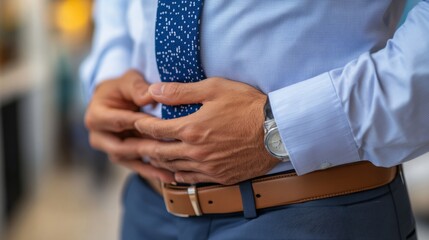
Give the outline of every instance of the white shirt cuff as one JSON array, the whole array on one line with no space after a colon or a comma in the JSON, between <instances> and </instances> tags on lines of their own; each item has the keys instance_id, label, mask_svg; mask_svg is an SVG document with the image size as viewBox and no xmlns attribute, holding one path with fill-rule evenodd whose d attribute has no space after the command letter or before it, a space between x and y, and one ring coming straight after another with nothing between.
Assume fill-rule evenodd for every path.
<instances>
[{"instance_id":1,"label":"white shirt cuff","mask_svg":"<svg viewBox=\"0 0 429 240\"><path fill-rule=\"evenodd\" d=\"M355 162L360 160L357 147L349 124L346 115L342 109L341 102L331 81L329 73L325 73L310 79L269 93L269 97L274 117L278 127L284 144L289 153L291 161L298 175L305 174L314 171L348 163Z\"/></svg>"}]
</instances>

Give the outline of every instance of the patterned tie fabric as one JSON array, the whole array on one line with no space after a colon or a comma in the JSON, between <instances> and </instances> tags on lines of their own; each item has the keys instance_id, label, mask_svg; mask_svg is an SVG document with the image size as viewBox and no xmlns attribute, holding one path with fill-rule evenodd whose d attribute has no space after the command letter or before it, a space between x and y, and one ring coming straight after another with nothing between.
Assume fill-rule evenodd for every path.
<instances>
[{"instance_id":1,"label":"patterned tie fabric","mask_svg":"<svg viewBox=\"0 0 429 240\"><path fill-rule=\"evenodd\" d=\"M206 78L202 66L200 59L200 36L199 31L200 29L201 15L203 7L203 0L158 0L156 27L155 34L156 60L161 81L166 82L179 82L186 83L197 82ZM163 119L168 119L182 117L197 111L202 104L191 104L174 106L162 105L162 115Z\"/></svg>"}]
</instances>

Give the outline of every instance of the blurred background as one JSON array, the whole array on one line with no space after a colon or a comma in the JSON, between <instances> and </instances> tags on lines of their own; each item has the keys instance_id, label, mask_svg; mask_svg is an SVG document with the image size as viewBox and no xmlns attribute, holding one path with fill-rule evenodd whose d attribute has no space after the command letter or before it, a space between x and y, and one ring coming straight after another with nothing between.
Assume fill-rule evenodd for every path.
<instances>
[{"instance_id":1,"label":"blurred background","mask_svg":"<svg viewBox=\"0 0 429 240\"><path fill-rule=\"evenodd\" d=\"M87 133L82 122L85 106L84 99L78 76L79 65L90 49L93 26L91 15L93 0L0 0L0 239L11 240L71 240L118 239L121 189L128 173L125 169L111 165L102 153L92 150L87 141ZM429 154L405 164L406 177L413 206L418 222L418 232L420 239L429 239ZM418 0L409 1L407 9L411 8Z\"/></svg>"}]
</instances>

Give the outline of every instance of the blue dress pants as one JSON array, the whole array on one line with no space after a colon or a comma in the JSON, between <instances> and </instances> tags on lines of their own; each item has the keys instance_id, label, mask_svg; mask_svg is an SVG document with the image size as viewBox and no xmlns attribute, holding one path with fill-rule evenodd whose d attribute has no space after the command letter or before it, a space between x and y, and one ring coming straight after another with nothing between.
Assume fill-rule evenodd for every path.
<instances>
[{"instance_id":1,"label":"blue dress pants","mask_svg":"<svg viewBox=\"0 0 429 240\"><path fill-rule=\"evenodd\" d=\"M244 218L242 213L185 218L178 217L171 215L166 211L162 197L149 186L145 180L136 175L130 176L123 194L123 205L124 209L122 222L121 239L126 240L136 240L153 239L157 240L180 239L188 240L207 239L220 240L235 239L357 239L373 239L377 240L416 239L415 224L410 205L406 187L400 173L394 180L394 181L384 186L372 190L336 197L268 209L258 210L258 217L251 219Z\"/></svg>"}]
</instances>

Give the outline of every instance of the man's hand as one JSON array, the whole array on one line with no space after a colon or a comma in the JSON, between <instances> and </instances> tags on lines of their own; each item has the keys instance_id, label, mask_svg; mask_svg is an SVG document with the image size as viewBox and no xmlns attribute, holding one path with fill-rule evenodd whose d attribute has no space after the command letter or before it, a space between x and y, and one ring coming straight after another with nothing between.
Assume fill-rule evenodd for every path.
<instances>
[{"instance_id":1,"label":"man's hand","mask_svg":"<svg viewBox=\"0 0 429 240\"><path fill-rule=\"evenodd\" d=\"M209 182L214 182L227 185L232 184L265 174L280 161L273 157L266 151L263 141L263 130L264 116L263 109L267 96L254 88L245 84L220 78L211 78L195 83L162 83L153 85L148 89L153 99L157 102L169 105L200 103L204 104L199 111L188 116L169 120L163 120L148 116L142 116L140 120L136 121L136 128L143 134L147 134L156 139L177 139L173 141L155 144L150 155L152 159L151 163L155 166L164 168L174 172L176 181L188 183Z\"/></svg>"},{"instance_id":2,"label":"man's hand","mask_svg":"<svg viewBox=\"0 0 429 240\"><path fill-rule=\"evenodd\" d=\"M85 118L85 123L89 131L90 142L91 146L107 153L111 161L125 166L137 172L144 177L160 179L165 182L170 182L174 181L173 174L165 169L159 169L143 162L141 156L146 155L143 150L158 142L135 131L134 124L136 120L146 116L146 114L139 112L141 106L154 103L147 92L148 85L137 71L129 71L119 78L100 83L94 92L92 99L88 107Z\"/></svg>"}]
</instances>

